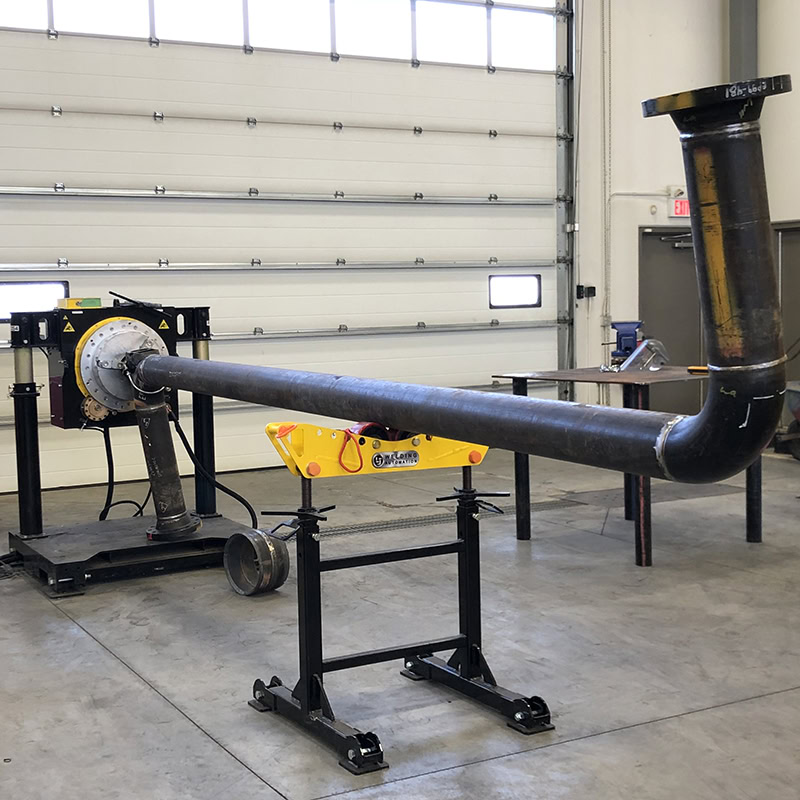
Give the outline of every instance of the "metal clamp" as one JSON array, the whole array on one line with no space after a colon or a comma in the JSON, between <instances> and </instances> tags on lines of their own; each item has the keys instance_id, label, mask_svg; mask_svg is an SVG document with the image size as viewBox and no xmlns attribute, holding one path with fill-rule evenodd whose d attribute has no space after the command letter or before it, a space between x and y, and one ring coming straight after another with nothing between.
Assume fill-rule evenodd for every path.
<instances>
[{"instance_id":1,"label":"metal clamp","mask_svg":"<svg viewBox=\"0 0 800 800\"><path fill-rule=\"evenodd\" d=\"M294 511L262 510L261 514L265 516L286 516L290 518L280 522L269 531L270 535L282 541L289 541L296 536L298 531L303 523L314 522L327 521L326 513L335 509L336 505L332 505L318 509L301 509ZM276 532L285 527L290 529L290 533L283 536L278 535Z\"/></svg>"}]
</instances>

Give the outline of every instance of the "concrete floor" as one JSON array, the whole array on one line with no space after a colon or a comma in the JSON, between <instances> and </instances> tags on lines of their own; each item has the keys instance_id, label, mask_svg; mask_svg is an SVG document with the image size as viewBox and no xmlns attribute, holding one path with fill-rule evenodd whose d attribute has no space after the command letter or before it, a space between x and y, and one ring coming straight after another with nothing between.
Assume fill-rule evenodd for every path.
<instances>
[{"instance_id":1,"label":"concrete floor","mask_svg":"<svg viewBox=\"0 0 800 800\"><path fill-rule=\"evenodd\" d=\"M657 488L654 509L654 568L633 566L632 525L622 519L617 489L620 475L533 458L533 502L561 499L584 500L535 512L533 542L516 542L512 516L482 520L485 652L500 684L548 700L557 730L527 738L507 728L501 718L440 686L404 681L395 662L331 675L326 686L339 719L380 734L391 769L356 778L338 767L332 753L278 716L257 714L246 705L254 678L281 675L288 684L296 679L296 618L294 569L284 589L266 597L242 598L231 592L220 569L94 586L85 596L49 601L21 575L0 583L0 798L100 798L293 798L510 798L795 800L800 796L800 632L796 623L800 576L800 463L783 455L765 457L765 543L744 543L744 475L721 487ZM456 627L454 559L440 558L330 574L324 580L326 653L330 655L450 634ZM453 486L457 474L443 472L321 482L315 499L338 504L331 526L443 513L433 497ZM326 555L444 539L453 535L453 522L330 539L323 544ZM296 506L297 482L283 470L225 476L261 508ZM46 492L46 514L50 522L91 518L102 502L102 488ZM511 455L494 451L476 474L476 487L494 490L513 487ZM0 497L0 526L14 527L15 497ZM141 484L121 487L118 497L143 497ZM219 505L230 517L247 521L225 497Z\"/></svg>"}]
</instances>

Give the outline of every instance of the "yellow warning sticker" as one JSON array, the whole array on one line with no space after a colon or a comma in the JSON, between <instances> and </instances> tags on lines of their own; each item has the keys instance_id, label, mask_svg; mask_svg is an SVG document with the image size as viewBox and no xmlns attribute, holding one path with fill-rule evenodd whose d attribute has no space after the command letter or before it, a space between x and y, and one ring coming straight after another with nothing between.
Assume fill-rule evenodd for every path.
<instances>
[{"instance_id":1,"label":"yellow warning sticker","mask_svg":"<svg viewBox=\"0 0 800 800\"><path fill-rule=\"evenodd\" d=\"M161 324L160 322L159 329L162 330L166 330L170 329L165 319L162 319Z\"/></svg>"},{"instance_id":2,"label":"yellow warning sticker","mask_svg":"<svg viewBox=\"0 0 800 800\"><path fill-rule=\"evenodd\" d=\"M67 321L65 326L62 332L69 333L75 332L75 330L71 323L72 322Z\"/></svg>"}]
</instances>

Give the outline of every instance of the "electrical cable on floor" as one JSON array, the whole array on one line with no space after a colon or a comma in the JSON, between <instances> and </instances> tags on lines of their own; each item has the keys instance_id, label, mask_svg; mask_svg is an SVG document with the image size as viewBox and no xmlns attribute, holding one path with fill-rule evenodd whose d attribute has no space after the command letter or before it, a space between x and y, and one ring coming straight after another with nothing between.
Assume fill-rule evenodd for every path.
<instances>
[{"instance_id":1,"label":"electrical cable on floor","mask_svg":"<svg viewBox=\"0 0 800 800\"><path fill-rule=\"evenodd\" d=\"M241 495L217 481L205 468L198 460L174 412L170 408L169 413L169 417L173 422L177 433L189 457L199 473L208 481L218 489L239 502L247 510L251 520L251 525L255 530L259 530L258 517L252 505Z\"/></svg>"}]
</instances>

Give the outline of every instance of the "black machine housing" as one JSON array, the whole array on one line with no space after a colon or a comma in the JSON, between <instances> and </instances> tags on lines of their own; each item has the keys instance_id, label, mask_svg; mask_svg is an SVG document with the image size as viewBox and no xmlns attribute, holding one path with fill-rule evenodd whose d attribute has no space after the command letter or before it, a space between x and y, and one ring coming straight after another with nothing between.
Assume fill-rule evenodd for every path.
<instances>
[{"instance_id":1,"label":"black machine housing","mask_svg":"<svg viewBox=\"0 0 800 800\"><path fill-rule=\"evenodd\" d=\"M229 536L249 529L216 513L215 485L208 479L215 476L213 398L193 393L192 397L195 455L203 470L195 472L195 516L203 522L196 530L164 539L149 535L151 529L157 530L160 517L146 516L107 519L76 524L43 526L37 411L38 386L32 373L26 382L15 382L12 394L14 398L19 516L19 529L8 533L9 549L17 556L25 573L34 578L49 596L63 596L82 593L91 583L190 569L222 565L224 544ZM100 422L88 420L83 413L84 396L75 374L75 354L82 336L94 325L119 317L131 318L155 330L163 340L169 353L176 356L178 342L193 342L191 357L209 357L197 344L211 338L208 307L173 307L132 301L116 302L109 308L54 309L46 312L11 313L11 347L26 350L41 348L49 355L50 423L63 429L104 428L137 425L137 411L111 413ZM178 416L177 388L163 393L173 415Z\"/></svg>"},{"instance_id":2,"label":"black machine housing","mask_svg":"<svg viewBox=\"0 0 800 800\"><path fill-rule=\"evenodd\" d=\"M147 325L157 332L166 345L170 355L177 355L177 342L210 338L209 307L162 307L151 304L115 301L113 307L74 309L59 309L35 313L13 313L11 317L11 347L40 347L48 350L50 413L51 424L64 429L82 428L88 421L82 410L82 403L85 396L77 383L75 370L75 352L80 339L93 325L118 316L128 317ZM134 412L112 413L103 424L112 427L137 425ZM178 411L177 392L169 389L165 399L176 415Z\"/></svg>"}]
</instances>

